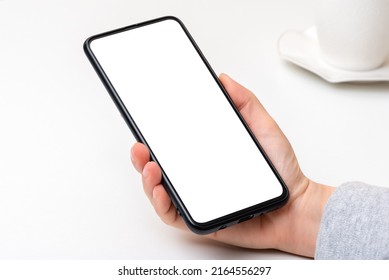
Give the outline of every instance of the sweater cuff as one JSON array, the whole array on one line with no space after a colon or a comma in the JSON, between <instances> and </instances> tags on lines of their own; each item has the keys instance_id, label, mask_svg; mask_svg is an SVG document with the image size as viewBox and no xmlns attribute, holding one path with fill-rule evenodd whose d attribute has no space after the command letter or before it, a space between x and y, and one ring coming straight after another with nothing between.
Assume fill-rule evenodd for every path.
<instances>
[{"instance_id":1,"label":"sweater cuff","mask_svg":"<svg viewBox=\"0 0 389 280\"><path fill-rule=\"evenodd\" d=\"M358 182L349 182L338 187L328 201L324 211L316 244L315 259L388 259L389 255L389 189L387 188L373 186Z\"/></svg>"}]
</instances>

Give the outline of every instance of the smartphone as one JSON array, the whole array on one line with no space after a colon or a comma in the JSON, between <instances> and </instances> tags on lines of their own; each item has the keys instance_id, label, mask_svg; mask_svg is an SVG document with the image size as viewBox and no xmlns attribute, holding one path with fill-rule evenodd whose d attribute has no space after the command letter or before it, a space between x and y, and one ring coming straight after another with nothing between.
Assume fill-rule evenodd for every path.
<instances>
[{"instance_id":1,"label":"smartphone","mask_svg":"<svg viewBox=\"0 0 389 280\"><path fill-rule=\"evenodd\" d=\"M288 191L282 179L235 106L192 37L182 22L175 17L169 16L136 24L89 37L84 44L84 50L91 63L136 139L148 147L152 160L158 164L162 171L162 183L178 212L192 231L199 234L207 234L247 220L282 206L288 200Z\"/></svg>"}]
</instances>

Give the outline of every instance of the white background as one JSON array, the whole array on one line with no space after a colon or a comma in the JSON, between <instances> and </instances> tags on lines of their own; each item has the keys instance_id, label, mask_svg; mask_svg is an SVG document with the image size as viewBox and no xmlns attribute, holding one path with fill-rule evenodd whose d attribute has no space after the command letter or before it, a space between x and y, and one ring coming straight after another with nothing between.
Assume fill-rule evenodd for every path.
<instances>
[{"instance_id":1,"label":"white background","mask_svg":"<svg viewBox=\"0 0 389 280\"><path fill-rule=\"evenodd\" d=\"M140 180L130 163L129 150L134 141L130 132L83 53L82 46L84 39L93 34L164 15L174 15L182 19L217 73L226 72L255 92L291 141L305 174L316 181L335 186L350 180L361 180L369 183L389 186L388 160L389 156L388 108L389 88L388 83L357 85L331 85L310 73L280 60L277 51L277 40L283 32L290 29L303 30L313 24L312 4L309 0L227 1L139 1L115 0L21 1L3 0L0 4L0 259L59 259L63 258L78 259L249 259L296 258L294 256L270 250L247 250L220 244L169 228L159 221L143 193Z\"/></svg>"}]
</instances>

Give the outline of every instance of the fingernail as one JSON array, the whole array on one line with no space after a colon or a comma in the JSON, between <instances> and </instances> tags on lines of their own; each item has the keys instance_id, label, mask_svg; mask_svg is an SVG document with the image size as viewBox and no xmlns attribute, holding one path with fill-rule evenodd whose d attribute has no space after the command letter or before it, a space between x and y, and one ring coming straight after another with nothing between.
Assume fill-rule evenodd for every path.
<instances>
[{"instance_id":1,"label":"fingernail","mask_svg":"<svg viewBox=\"0 0 389 280\"><path fill-rule=\"evenodd\" d=\"M158 195L156 189L156 187L154 187L152 194L154 200L156 200Z\"/></svg>"},{"instance_id":2,"label":"fingernail","mask_svg":"<svg viewBox=\"0 0 389 280\"><path fill-rule=\"evenodd\" d=\"M132 162L134 162L134 150L132 147L130 150L130 157Z\"/></svg>"},{"instance_id":3,"label":"fingernail","mask_svg":"<svg viewBox=\"0 0 389 280\"><path fill-rule=\"evenodd\" d=\"M147 163L143 169L142 174L144 177L148 177L149 173L149 169L148 171L149 168Z\"/></svg>"}]
</instances>

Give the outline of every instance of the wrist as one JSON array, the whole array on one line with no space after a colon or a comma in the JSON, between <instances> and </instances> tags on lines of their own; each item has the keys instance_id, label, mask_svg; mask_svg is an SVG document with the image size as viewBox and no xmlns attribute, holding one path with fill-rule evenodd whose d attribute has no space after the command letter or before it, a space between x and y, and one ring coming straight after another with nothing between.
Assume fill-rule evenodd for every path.
<instances>
[{"instance_id":1,"label":"wrist","mask_svg":"<svg viewBox=\"0 0 389 280\"><path fill-rule=\"evenodd\" d=\"M335 189L336 188L324 185L307 179L308 181L304 191L290 202L289 209L289 219L288 228L285 229L285 235L284 242L280 242L280 245L278 249L292 253L309 257L314 257L316 246L316 242L325 205Z\"/></svg>"}]
</instances>

